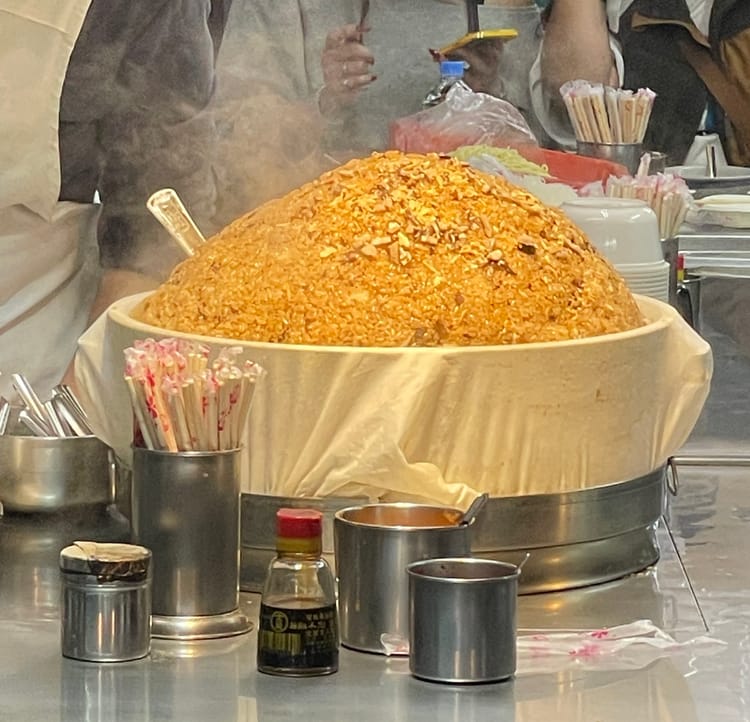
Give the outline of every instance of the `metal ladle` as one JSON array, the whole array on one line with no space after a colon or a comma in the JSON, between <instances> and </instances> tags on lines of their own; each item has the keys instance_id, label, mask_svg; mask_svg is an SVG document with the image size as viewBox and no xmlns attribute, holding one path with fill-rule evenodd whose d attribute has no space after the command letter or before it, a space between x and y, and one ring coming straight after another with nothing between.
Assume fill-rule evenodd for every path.
<instances>
[{"instance_id":1,"label":"metal ladle","mask_svg":"<svg viewBox=\"0 0 750 722\"><path fill-rule=\"evenodd\" d=\"M473 524L481 511L489 500L489 493L483 493L475 498L469 507L458 522L458 526L467 526Z\"/></svg>"},{"instance_id":2,"label":"metal ladle","mask_svg":"<svg viewBox=\"0 0 750 722\"><path fill-rule=\"evenodd\" d=\"M205 238L187 211L175 190L168 188L157 191L151 195L146 204L149 210L169 233L182 249L187 256L193 256L197 248L205 242Z\"/></svg>"}]
</instances>

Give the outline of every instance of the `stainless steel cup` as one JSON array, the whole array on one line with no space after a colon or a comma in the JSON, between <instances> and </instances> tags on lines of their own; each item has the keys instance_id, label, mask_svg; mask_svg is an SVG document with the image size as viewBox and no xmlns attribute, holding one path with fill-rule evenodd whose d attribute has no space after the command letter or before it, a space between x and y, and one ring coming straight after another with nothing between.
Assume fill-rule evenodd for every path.
<instances>
[{"instance_id":1,"label":"stainless steel cup","mask_svg":"<svg viewBox=\"0 0 750 722\"><path fill-rule=\"evenodd\" d=\"M450 683L473 683L502 681L512 676L516 668L516 614L519 567L502 562L477 558L447 558L415 562L407 567L409 582L409 661L411 673L416 677L430 681Z\"/></svg>"},{"instance_id":2,"label":"stainless steel cup","mask_svg":"<svg viewBox=\"0 0 750 722\"><path fill-rule=\"evenodd\" d=\"M209 638L241 633L251 628L244 617L238 614L239 580L240 450L215 451L173 452L133 448L133 531L137 542L151 549L153 556L153 574L152 597L154 636L176 638Z\"/></svg>"},{"instance_id":3,"label":"stainless steel cup","mask_svg":"<svg viewBox=\"0 0 750 722\"><path fill-rule=\"evenodd\" d=\"M408 582L405 569L410 562L435 557L465 556L470 553L470 526L458 526L461 515L459 510L446 507L401 503L352 507L338 511L334 518L334 542L339 594L339 623L342 644L354 649L382 654L386 651L381 641L382 633L394 636L408 639Z\"/></svg>"},{"instance_id":4,"label":"stainless steel cup","mask_svg":"<svg viewBox=\"0 0 750 722\"><path fill-rule=\"evenodd\" d=\"M602 159L617 163L625 166L630 174L634 176L638 168L641 156L643 153L643 146L639 143L600 143L577 141L577 153L580 155Z\"/></svg>"}]
</instances>

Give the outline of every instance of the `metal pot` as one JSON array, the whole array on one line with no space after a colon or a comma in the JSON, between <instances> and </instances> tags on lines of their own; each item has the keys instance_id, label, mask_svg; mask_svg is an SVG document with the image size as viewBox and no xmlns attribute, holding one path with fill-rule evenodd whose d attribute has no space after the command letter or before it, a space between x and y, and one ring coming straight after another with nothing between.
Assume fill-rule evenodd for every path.
<instances>
[{"instance_id":1,"label":"metal pot","mask_svg":"<svg viewBox=\"0 0 750 722\"><path fill-rule=\"evenodd\" d=\"M470 525L458 525L463 512L452 508L404 503L374 504L338 510L334 518L334 542L339 594L339 619L341 640L344 645L362 651L384 653L380 635L387 634L407 639L409 630L407 564L429 558L467 556L471 550Z\"/></svg>"},{"instance_id":2,"label":"metal pot","mask_svg":"<svg viewBox=\"0 0 750 722\"><path fill-rule=\"evenodd\" d=\"M105 505L114 501L114 490L116 473L114 452L96 436L56 438L13 435L0 436L0 499L8 512L53 512L78 506Z\"/></svg>"}]
</instances>

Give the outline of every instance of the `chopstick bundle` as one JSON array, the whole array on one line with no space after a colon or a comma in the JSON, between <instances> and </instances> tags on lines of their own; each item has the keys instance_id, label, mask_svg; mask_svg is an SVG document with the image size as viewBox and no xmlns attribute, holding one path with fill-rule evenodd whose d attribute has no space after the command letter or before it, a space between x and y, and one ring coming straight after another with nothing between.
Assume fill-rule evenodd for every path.
<instances>
[{"instance_id":1,"label":"chopstick bundle","mask_svg":"<svg viewBox=\"0 0 750 722\"><path fill-rule=\"evenodd\" d=\"M681 177L670 174L662 174L648 175L649 155L644 153L638 172L635 177L629 176L616 177L611 175L607 180L604 189L605 196L643 200L654 210L658 219L660 238L664 239L674 237L684 221L691 202L691 196L688 186Z\"/></svg>"},{"instance_id":2,"label":"chopstick bundle","mask_svg":"<svg viewBox=\"0 0 750 722\"><path fill-rule=\"evenodd\" d=\"M568 81L561 87L560 91L578 141L594 143L617 144L642 143L646 132L656 94L652 90L645 88L634 91L615 88L582 80Z\"/></svg>"},{"instance_id":3,"label":"chopstick bundle","mask_svg":"<svg viewBox=\"0 0 750 722\"><path fill-rule=\"evenodd\" d=\"M209 363L210 348L205 345L177 339L144 339L125 349L125 380L130 396L137 426L146 448L173 451L197 451L226 450L238 448L251 405L256 384L265 373L261 367L249 360L240 365L236 359L242 354L242 347L224 348L213 362Z\"/></svg>"}]
</instances>

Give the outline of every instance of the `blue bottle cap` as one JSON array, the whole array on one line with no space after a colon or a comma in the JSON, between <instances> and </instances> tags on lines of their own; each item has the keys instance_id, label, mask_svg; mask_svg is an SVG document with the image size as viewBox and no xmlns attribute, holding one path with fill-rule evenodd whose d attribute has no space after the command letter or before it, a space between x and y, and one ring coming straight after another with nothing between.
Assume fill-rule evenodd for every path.
<instances>
[{"instance_id":1,"label":"blue bottle cap","mask_svg":"<svg viewBox=\"0 0 750 722\"><path fill-rule=\"evenodd\" d=\"M441 75L462 77L464 75L465 65L464 60L442 60L440 63L440 71Z\"/></svg>"}]
</instances>

